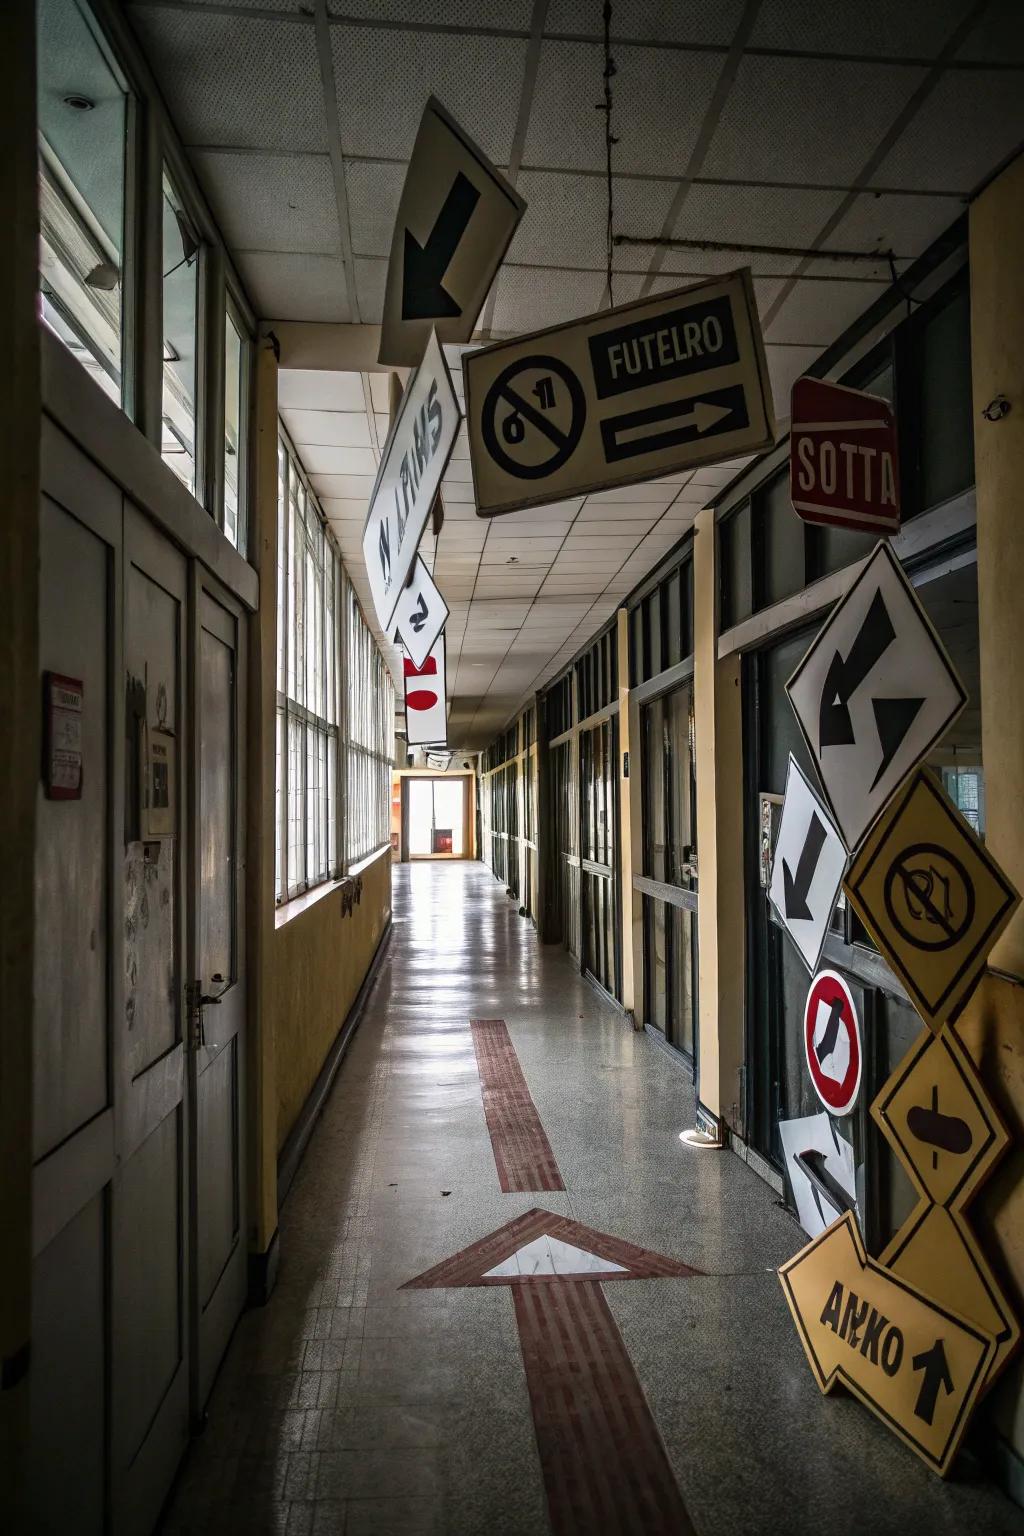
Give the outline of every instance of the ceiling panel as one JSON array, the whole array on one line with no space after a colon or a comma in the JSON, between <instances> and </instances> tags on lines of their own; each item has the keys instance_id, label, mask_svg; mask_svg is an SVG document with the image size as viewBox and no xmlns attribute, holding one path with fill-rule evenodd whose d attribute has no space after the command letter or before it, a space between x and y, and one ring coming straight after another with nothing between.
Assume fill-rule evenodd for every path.
<instances>
[{"instance_id":1,"label":"ceiling panel","mask_svg":"<svg viewBox=\"0 0 1024 1536\"><path fill-rule=\"evenodd\" d=\"M364 408L361 376L357 373L343 373L306 369L282 369L279 374L278 393L279 405L291 409L315 409L329 411L354 412Z\"/></svg>"},{"instance_id":2,"label":"ceiling panel","mask_svg":"<svg viewBox=\"0 0 1024 1536\"><path fill-rule=\"evenodd\" d=\"M1016 151L1024 140L1024 82L1019 71L982 70L945 73L879 168L877 178L880 184L929 190L945 190L969 194L979 187L1002 161Z\"/></svg>"},{"instance_id":3,"label":"ceiling panel","mask_svg":"<svg viewBox=\"0 0 1024 1536\"><path fill-rule=\"evenodd\" d=\"M687 43L729 45L743 13L744 0L668 0L631 0L628 5L617 7L613 13L612 36L651 41L675 41ZM566 32L598 36L602 35L601 7L590 0L551 0L545 21L545 33Z\"/></svg>"},{"instance_id":4,"label":"ceiling panel","mask_svg":"<svg viewBox=\"0 0 1024 1536\"><path fill-rule=\"evenodd\" d=\"M329 410L283 408L282 413L289 435L296 446L307 445L369 448L371 442L368 422L365 412L354 411L344 412ZM337 516L346 515L338 511Z\"/></svg>"},{"instance_id":5,"label":"ceiling panel","mask_svg":"<svg viewBox=\"0 0 1024 1536\"><path fill-rule=\"evenodd\" d=\"M357 255L387 258L390 252L396 217L407 168L406 164L385 163L378 161L346 162L345 175L353 252ZM387 408L386 396L382 404Z\"/></svg>"},{"instance_id":6,"label":"ceiling panel","mask_svg":"<svg viewBox=\"0 0 1024 1536\"><path fill-rule=\"evenodd\" d=\"M885 193L863 193L858 196L825 242L824 249L863 250L881 249L895 252L897 256L912 259L920 255L965 212L966 202L957 198ZM822 274L830 270L847 276L868 275L887 283L891 279L885 262L868 269L822 262L811 269Z\"/></svg>"},{"instance_id":7,"label":"ceiling panel","mask_svg":"<svg viewBox=\"0 0 1024 1536\"><path fill-rule=\"evenodd\" d=\"M390 30L333 24L330 29L342 145L347 155L409 160L423 109L430 95L436 95L497 165L507 164L516 123L528 38Z\"/></svg>"},{"instance_id":8,"label":"ceiling panel","mask_svg":"<svg viewBox=\"0 0 1024 1536\"><path fill-rule=\"evenodd\" d=\"M348 322L352 319L347 297L344 267L340 259L329 256L298 255L273 252L235 252L234 259L258 317L263 320L286 319L300 321Z\"/></svg>"},{"instance_id":9,"label":"ceiling panel","mask_svg":"<svg viewBox=\"0 0 1024 1536\"><path fill-rule=\"evenodd\" d=\"M1002 63L1024 64L1024 9L1019 0L990 0L957 54L958 59Z\"/></svg>"},{"instance_id":10,"label":"ceiling panel","mask_svg":"<svg viewBox=\"0 0 1024 1536\"><path fill-rule=\"evenodd\" d=\"M605 284L603 272L549 271L505 267L499 274L493 324L495 332L510 334L551 326L592 312L600 306Z\"/></svg>"},{"instance_id":11,"label":"ceiling panel","mask_svg":"<svg viewBox=\"0 0 1024 1536\"><path fill-rule=\"evenodd\" d=\"M355 279L362 323L373 324L380 324L382 312L387 269L386 260L366 259L356 257L355 263Z\"/></svg>"},{"instance_id":12,"label":"ceiling panel","mask_svg":"<svg viewBox=\"0 0 1024 1536\"><path fill-rule=\"evenodd\" d=\"M187 146L197 145L325 151L329 148L312 19L295 22L194 11L135 6L129 11L131 21L152 63L166 100L172 103L175 125Z\"/></svg>"},{"instance_id":13,"label":"ceiling panel","mask_svg":"<svg viewBox=\"0 0 1024 1536\"><path fill-rule=\"evenodd\" d=\"M657 51L617 44L614 55L617 69L614 86L618 143L615 152L616 170L641 174L683 175L723 64L720 54ZM599 44L545 41L542 45L524 158L524 165L602 171L605 163L604 124L594 105L603 95L603 49Z\"/></svg>"},{"instance_id":14,"label":"ceiling panel","mask_svg":"<svg viewBox=\"0 0 1024 1536\"><path fill-rule=\"evenodd\" d=\"M607 189L604 177L583 177L563 172L532 171L521 174L516 188L527 201L527 209L506 257L510 264L538 264L546 268L559 265L605 270L606 262ZM615 177L613 191L617 229L625 234L656 235L661 231L673 195L674 183ZM616 252L616 263L626 269L646 270L649 253L626 249Z\"/></svg>"},{"instance_id":15,"label":"ceiling panel","mask_svg":"<svg viewBox=\"0 0 1024 1536\"><path fill-rule=\"evenodd\" d=\"M925 69L901 65L852 63L799 58L755 57L743 56L701 172L703 176L813 184L850 184L890 125L924 79Z\"/></svg>"},{"instance_id":16,"label":"ceiling panel","mask_svg":"<svg viewBox=\"0 0 1024 1536\"><path fill-rule=\"evenodd\" d=\"M328 156L248 154L194 150L192 158L225 240L233 250L298 251L319 254L339 254L340 246L336 199Z\"/></svg>"},{"instance_id":17,"label":"ceiling panel","mask_svg":"<svg viewBox=\"0 0 1024 1536\"><path fill-rule=\"evenodd\" d=\"M803 345L815 345L822 351L836 335L841 333L879 297L882 290L874 284L851 281L801 280L796 282L781 308L765 331L766 343L797 343Z\"/></svg>"},{"instance_id":18,"label":"ceiling panel","mask_svg":"<svg viewBox=\"0 0 1024 1536\"><path fill-rule=\"evenodd\" d=\"M861 56L933 58L970 9L971 0L857 0L856 4L820 2L794 4L792 0L762 0L750 40L751 47L794 49L805 52L850 53Z\"/></svg>"}]
</instances>

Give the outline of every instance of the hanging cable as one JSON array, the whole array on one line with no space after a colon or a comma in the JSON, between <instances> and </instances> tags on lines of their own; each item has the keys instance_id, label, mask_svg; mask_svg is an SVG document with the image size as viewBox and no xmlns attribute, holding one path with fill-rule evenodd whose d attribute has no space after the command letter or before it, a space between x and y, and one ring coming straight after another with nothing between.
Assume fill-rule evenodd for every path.
<instances>
[{"instance_id":1,"label":"hanging cable","mask_svg":"<svg viewBox=\"0 0 1024 1536\"><path fill-rule=\"evenodd\" d=\"M612 160L612 150L618 140L612 131L612 80L618 71L611 53L610 37L612 9L611 0L604 0L603 9L604 41L604 100L595 108L605 114L606 183L607 193L606 253L607 281L607 298L609 307L614 306L613 287L614 227Z\"/></svg>"}]
</instances>

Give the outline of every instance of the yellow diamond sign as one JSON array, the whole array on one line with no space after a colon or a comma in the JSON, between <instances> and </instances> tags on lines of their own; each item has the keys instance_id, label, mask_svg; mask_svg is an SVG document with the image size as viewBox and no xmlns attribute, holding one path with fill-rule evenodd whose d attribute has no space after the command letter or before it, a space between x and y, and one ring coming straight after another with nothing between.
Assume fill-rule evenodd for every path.
<instances>
[{"instance_id":1,"label":"yellow diamond sign","mask_svg":"<svg viewBox=\"0 0 1024 1536\"><path fill-rule=\"evenodd\" d=\"M860 848L844 883L849 900L932 1029L957 1013L974 988L989 952L1021 900L971 827L950 802L931 773L919 768L895 798Z\"/></svg>"}]
</instances>

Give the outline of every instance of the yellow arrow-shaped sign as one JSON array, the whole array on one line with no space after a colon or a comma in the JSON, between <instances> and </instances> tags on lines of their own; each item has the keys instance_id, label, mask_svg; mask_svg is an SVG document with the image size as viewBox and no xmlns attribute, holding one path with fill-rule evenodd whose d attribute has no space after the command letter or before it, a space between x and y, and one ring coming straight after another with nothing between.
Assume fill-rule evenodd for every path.
<instances>
[{"instance_id":1,"label":"yellow arrow-shaped sign","mask_svg":"<svg viewBox=\"0 0 1024 1536\"><path fill-rule=\"evenodd\" d=\"M913 1285L868 1258L852 1213L848 1212L780 1269L780 1278L810 1364L821 1391L826 1393L841 1382L942 1476L953 1461L996 1352L994 1335L956 1315Z\"/></svg>"}]
</instances>

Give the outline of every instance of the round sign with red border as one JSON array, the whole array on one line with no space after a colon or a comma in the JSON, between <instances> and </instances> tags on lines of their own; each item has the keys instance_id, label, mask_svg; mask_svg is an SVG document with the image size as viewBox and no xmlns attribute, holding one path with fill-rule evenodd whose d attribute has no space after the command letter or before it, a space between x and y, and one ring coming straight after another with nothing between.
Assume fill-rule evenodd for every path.
<instances>
[{"instance_id":1,"label":"round sign with red border","mask_svg":"<svg viewBox=\"0 0 1024 1536\"><path fill-rule=\"evenodd\" d=\"M806 1000L804 1016L804 1042L808 1070L816 1092L828 1111L837 1117L849 1113L857 1101L862 1073L862 1051L859 1020L849 986L839 974L830 970L822 970L814 978Z\"/></svg>"}]
</instances>

